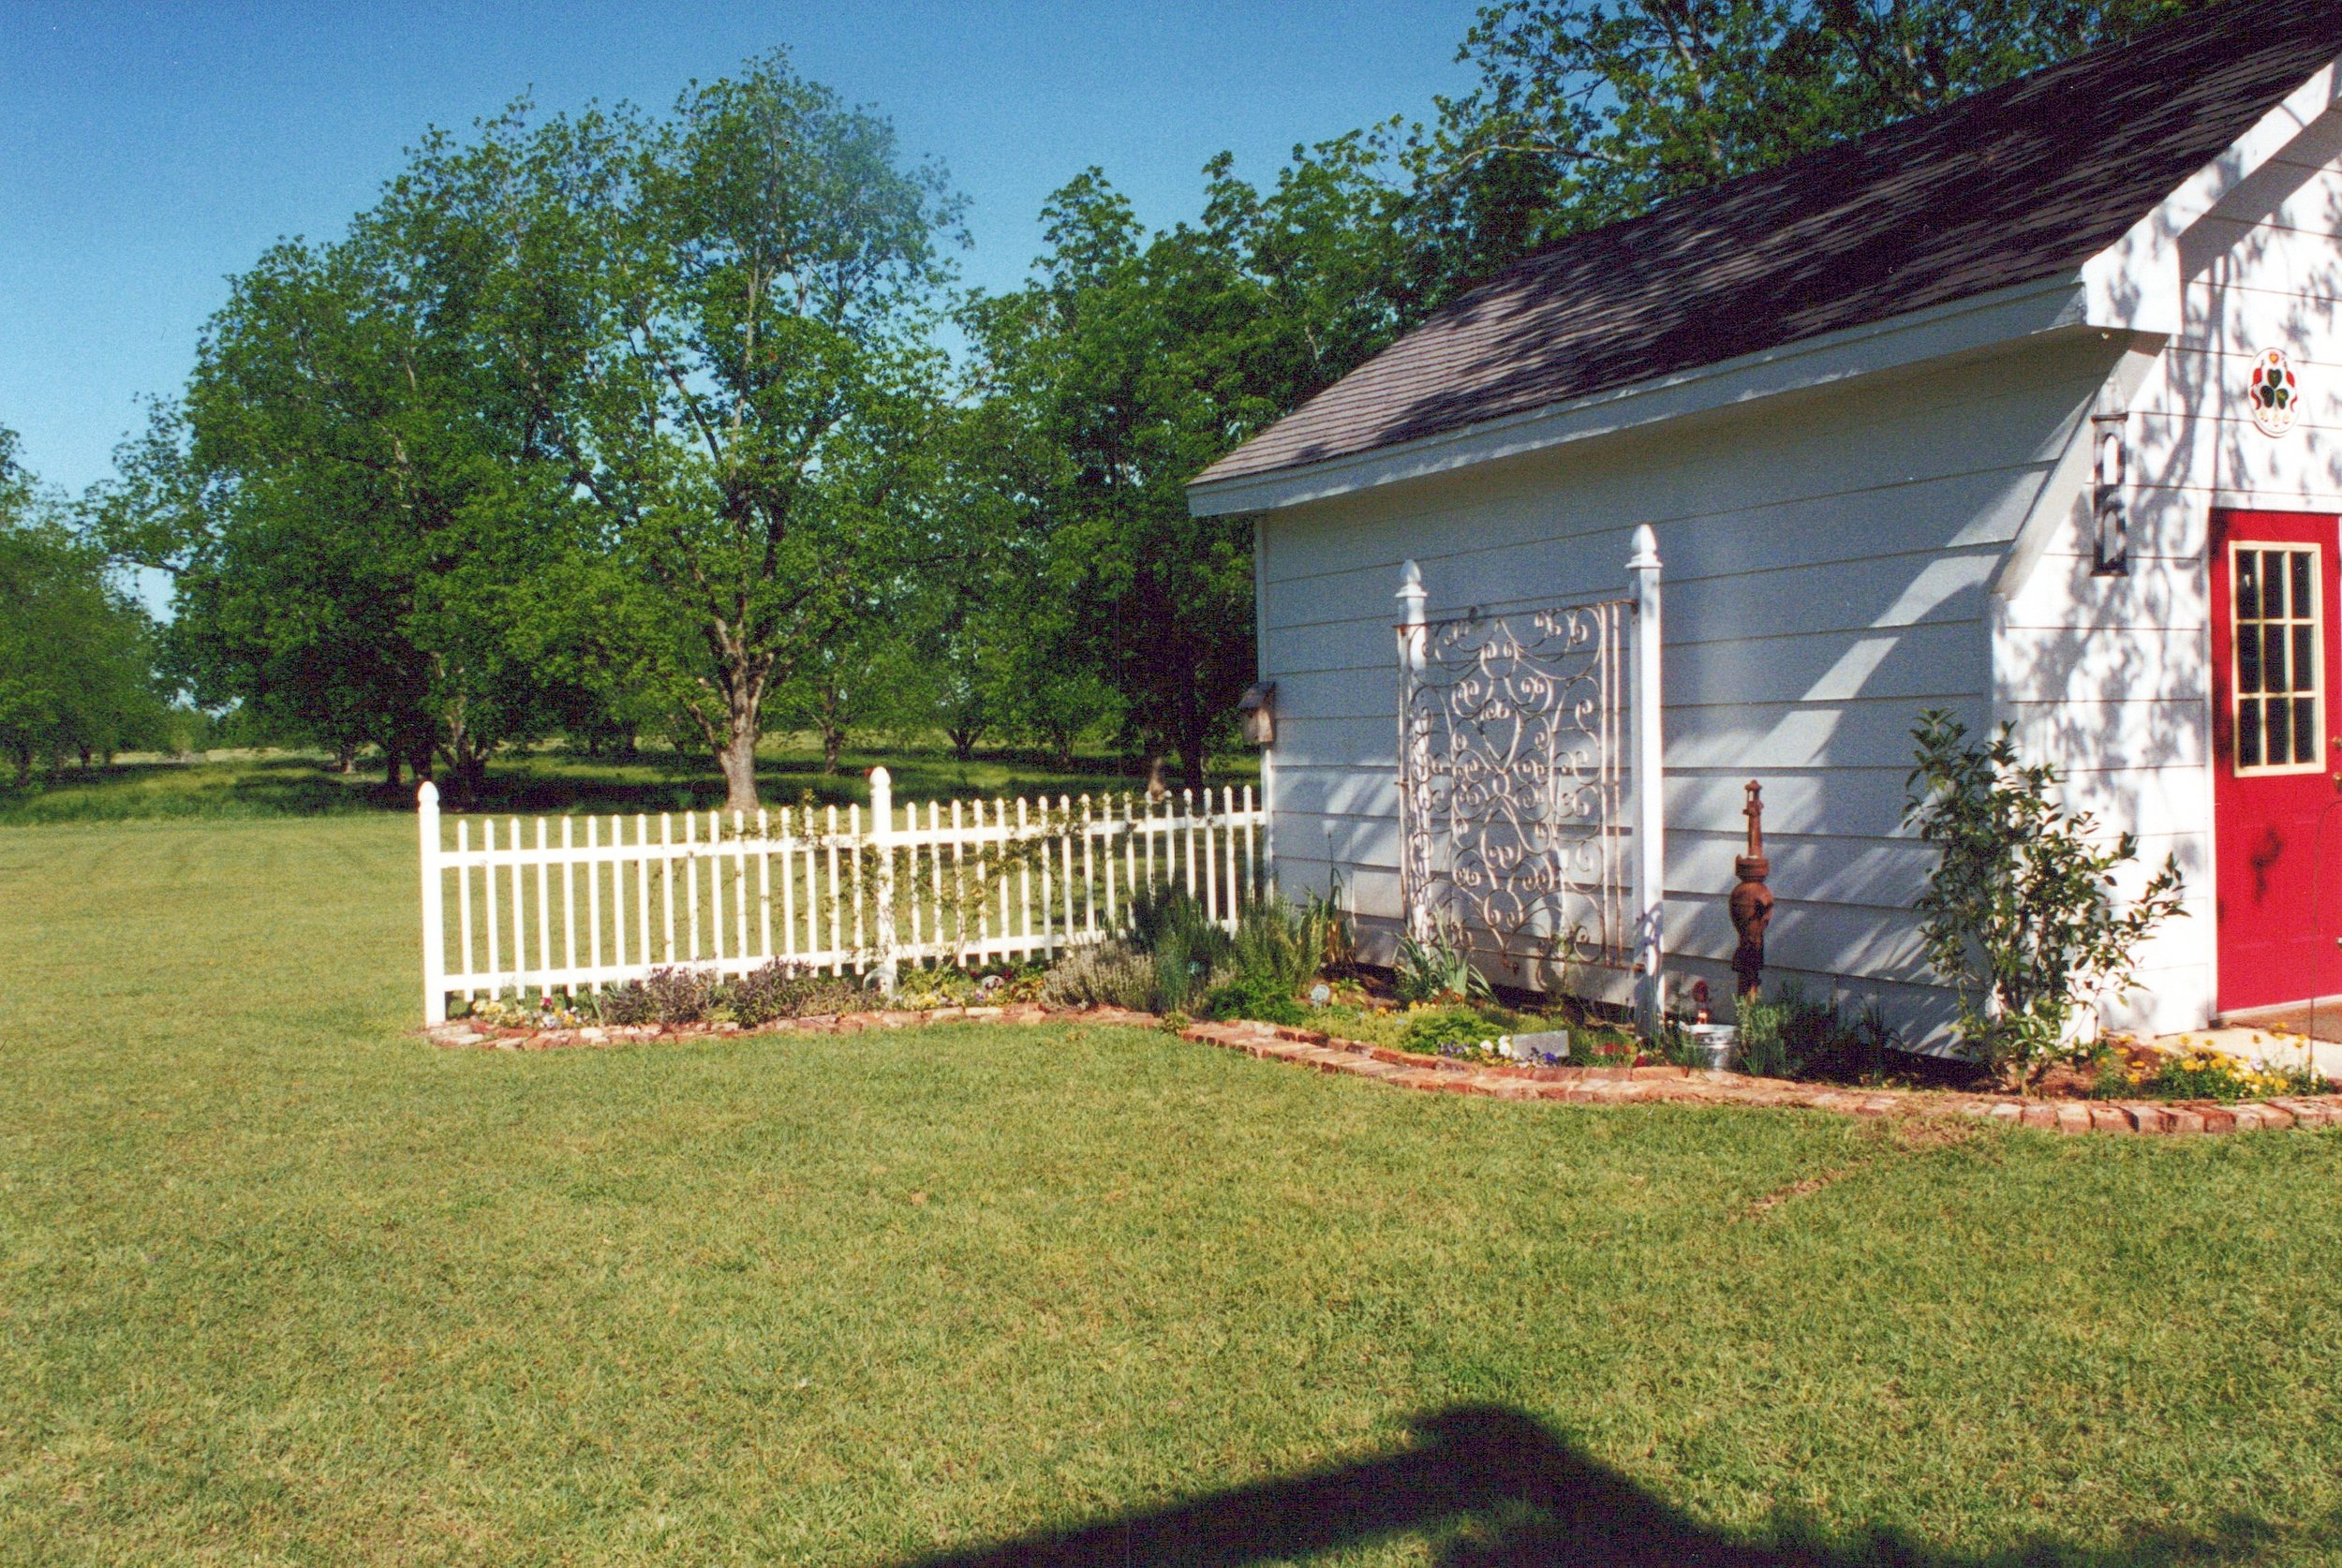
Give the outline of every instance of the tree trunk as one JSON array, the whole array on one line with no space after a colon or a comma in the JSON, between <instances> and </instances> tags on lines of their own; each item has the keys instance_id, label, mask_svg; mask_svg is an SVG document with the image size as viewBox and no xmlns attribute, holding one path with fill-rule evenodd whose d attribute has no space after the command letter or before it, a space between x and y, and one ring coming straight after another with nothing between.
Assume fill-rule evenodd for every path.
<instances>
[{"instance_id":1,"label":"tree trunk","mask_svg":"<svg viewBox=\"0 0 2342 1568\"><path fill-rule=\"evenodd\" d=\"M459 754L450 757L450 766L446 779L446 791L453 807L460 810L468 810L477 805L484 786L485 756Z\"/></svg>"},{"instance_id":2,"label":"tree trunk","mask_svg":"<svg viewBox=\"0 0 2342 1568\"><path fill-rule=\"evenodd\" d=\"M756 774L756 745L759 737L755 724L735 722L731 733L717 755L726 784L726 810L751 814L760 808Z\"/></svg>"},{"instance_id":3,"label":"tree trunk","mask_svg":"<svg viewBox=\"0 0 2342 1568\"><path fill-rule=\"evenodd\" d=\"M85 774L91 771L93 761L93 753L91 748L87 747L81 747L79 751L81 770Z\"/></svg>"},{"instance_id":4,"label":"tree trunk","mask_svg":"<svg viewBox=\"0 0 2342 1568\"><path fill-rule=\"evenodd\" d=\"M957 762L964 764L972 762L972 751L977 733L971 728L956 728L947 732Z\"/></svg>"},{"instance_id":5,"label":"tree trunk","mask_svg":"<svg viewBox=\"0 0 2342 1568\"><path fill-rule=\"evenodd\" d=\"M354 771L358 747L357 743L346 740L338 744L332 771L338 775L347 776Z\"/></svg>"},{"instance_id":6,"label":"tree trunk","mask_svg":"<svg viewBox=\"0 0 2342 1568\"><path fill-rule=\"evenodd\" d=\"M771 669L771 658L755 659L737 643L729 641L715 649L722 674L715 688L723 703L719 713L697 703L685 709L716 755L726 783L726 810L750 815L760 808L756 771L756 748L762 733L762 710Z\"/></svg>"},{"instance_id":7,"label":"tree trunk","mask_svg":"<svg viewBox=\"0 0 2342 1568\"><path fill-rule=\"evenodd\" d=\"M823 770L825 775L835 775L839 772L842 748L845 733L842 726L824 720L821 726L823 763Z\"/></svg>"},{"instance_id":8,"label":"tree trunk","mask_svg":"<svg viewBox=\"0 0 2342 1568\"><path fill-rule=\"evenodd\" d=\"M1200 797L1205 788L1207 723L1192 720L1178 739L1178 745L1180 757L1182 784Z\"/></svg>"},{"instance_id":9,"label":"tree trunk","mask_svg":"<svg viewBox=\"0 0 2342 1568\"><path fill-rule=\"evenodd\" d=\"M402 760L397 749L393 747L385 748L385 792L396 791L400 789L402 781Z\"/></svg>"}]
</instances>

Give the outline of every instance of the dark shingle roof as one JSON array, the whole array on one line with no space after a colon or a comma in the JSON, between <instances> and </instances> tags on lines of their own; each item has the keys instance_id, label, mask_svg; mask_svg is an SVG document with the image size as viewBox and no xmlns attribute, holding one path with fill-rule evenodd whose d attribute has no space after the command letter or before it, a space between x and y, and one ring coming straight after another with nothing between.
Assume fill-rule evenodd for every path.
<instances>
[{"instance_id":1,"label":"dark shingle roof","mask_svg":"<svg viewBox=\"0 0 2342 1568\"><path fill-rule=\"evenodd\" d=\"M1450 303L1396 344L1198 475L1197 483L1253 476L1364 452L2081 268L2342 51L2342 0L2238 0L2158 27L2127 46L2093 52L1863 137L1665 204L1646 215L1578 236L1519 263Z\"/></svg>"}]
</instances>

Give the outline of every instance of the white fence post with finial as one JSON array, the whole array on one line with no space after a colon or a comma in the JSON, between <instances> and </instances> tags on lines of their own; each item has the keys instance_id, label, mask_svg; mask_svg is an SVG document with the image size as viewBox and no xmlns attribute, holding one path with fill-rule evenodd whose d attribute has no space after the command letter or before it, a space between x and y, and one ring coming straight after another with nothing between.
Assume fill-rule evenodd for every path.
<instances>
[{"instance_id":1,"label":"white fence post with finial","mask_svg":"<svg viewBox=\"0 0 2342 1568\"><path fill-rule=\"evenodd\" d=\"M1399 600L1402 645L1401 688L1400 705L1400 773L1401 780L1421 777L1420 770L1410 768L1411 752L1429 745L1428 736L1417 734L1413 713L1414 688L1424 672L1427 656L1427 592L1418 562L1410 557L1402 562L1401 584L1394 597ZM1419 884L1421 875L1406 842L1405 802L1402 798L1401 852L1402 916L1409 935L1419 942L1432 938L1428 904L1428 890ZM1332 852L1330 821L1327 825L1329 860Z\"/></svg>"},{"instance_id":2,"label":"white fence post with finial","mask_svg":"<svg viewBox=\"0 0 2342 1568\"><path fill-rule=\"evenodd\" d=\"M1647 524L1637 526L1627 570L1635 586L1636 620L1632 655L1633 774L1636 806L1634 897L1637 915L1635 963L1637 1013L1646 1030L1658 1028L1665 1013L1660 973L1664 952L1665 849L1665 792L1662 703L1661 564L1653 529Z\"/></svg>"},{"instance_id":3,"label":"white fence post with finial","mask_svg":"<svg viewBox=\"0 0 2342 1568\"><path fill-rule=\"evenodd\" d=\"M899 974L895 914L894 816L890 771L882 765L871 768L869 777L872 821L870 847L873 860L875 967L882 991L890 997L896 992Z\"/></svg>"},{"instance_id":4,"label":"white fence post with finial","mask_svg":"<svg viewBox=\"0 0 2342 1568\"><path fill-rule=\"evenodd\" d=\"M425 779L418 789L418 818L421 856L421 899L423 997L426 1026L436 1026L446 1022L445 947L438 792L434 783ZM465 954L466 968L469 967L469 954Z\"/></svg>"}]
</instances>

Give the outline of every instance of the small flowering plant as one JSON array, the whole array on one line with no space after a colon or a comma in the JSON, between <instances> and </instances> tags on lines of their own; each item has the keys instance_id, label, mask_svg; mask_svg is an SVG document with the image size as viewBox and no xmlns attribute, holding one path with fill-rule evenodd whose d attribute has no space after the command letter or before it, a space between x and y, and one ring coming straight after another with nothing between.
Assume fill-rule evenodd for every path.
<instances>
[{"instance_id":1,"label":"small flowering plant","mask_svg":"<svg viewBox=\"0 0 2342 1568\"><path fill-rule=\"evenodd\" d=\"M1492 1009L1417 1007L1409 1011L1408 1021L1399 1042L1401 1049L1478 1065L1554 1066L1579 1065L1557 1051L1524 1044L1514 1031L1525 1033L1544 1030L1546 1022L1535 1017L1502 1013ZM1599 1039L1593 1043L1596 1065L1632 1065L1637 1054L1633 1042Z\"/></svg>"},{"instance_id":2,"label":"small flowering plant","mask_svg":"<svg viewBox=\"0 0 2342 1568\"><path fill-rule=\"evenodd\" d=\"M931 969L906 967L899 975L896 993L882 1005L908 1011L974 1005L1001 1005L1040 1000L1046 971L1041 966L1027 964L996 967L973 971L945 966Z\"/></svg>"},{"instance_id":3,"label":"small flowering plant","mask_svg":"<svg viewBox=\"0 0 2342 1568\"><path fill-rule=\"evenodd\" d=\"M459 1003L450 1013L492 1028L550 1029L576 1028L592 1020L591 998L556 998L551 994L533 998L515 992L500 992L486 998L473 998L467 1004Z\"/></svg>"},{"instance_id":4,"label":"small flowering plant","mask_svg":"<svg viewBox=\"0 0 2342 1568\"><path fill-rule=\"evenodd\" d=\"M2142 1052L2108 1063L2101 1071L2094 1089L2098 1098L2148 1098L2231 1102L2333 1092L2334 1086L2311 1066L2273 1066L2241 1058L2203 1043L2189 1043L2174 1054Z\"/></svg>"},{"instance_id":5,"label":"small flowering plant","mask_svg":"<svg viewBox=\"0 0 2342 1568\"><path fill-rule=\"evenodd\" d=\"M1641 1054L1638 1044L1631 1040L1616 1039L1598 1039L1589 1044L1587 1058L1589 1065L1607 1067L1632 1067L1638 1063Z\"/></svg>"},{"instance_id":6,"label":"small flowering plant","mask_svg":"<svg viewBox=\"0 0 2342 1568\"><path fill-rule=\"evenodd\" d=\"M511 989L451 1005L451 1016L493 1028L557 1030L599 1023L612 1026L734 1024L753 1028L779 1019L881 1008L920 1011L952 1006L1003 1005L1040 999L1044 970L1033 965L997 966L973 972L956 968L905 968L893 997L880 993L870 982L777 960L745 973L727 976L711 968L663 967L597 992L537 995Z\"/></svg>"}]
</instances>

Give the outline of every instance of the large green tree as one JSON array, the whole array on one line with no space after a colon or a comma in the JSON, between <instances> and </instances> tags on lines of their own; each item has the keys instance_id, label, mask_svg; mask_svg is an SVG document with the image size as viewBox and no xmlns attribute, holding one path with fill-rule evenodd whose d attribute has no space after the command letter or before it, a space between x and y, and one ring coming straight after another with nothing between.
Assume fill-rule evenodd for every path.
<instances>
[{"instance_id":1,"label":"large green tree","mask_svg":"<svg viewBox=\"0 0 2342 1568\"><path fill-rule=\"evenodd\" d=\"M904 737L941 732L963 762L986 738L1032 743L1068 762L1076 738L1118 731L1120 709L1114 694L1074 652L1071 602L1057 579L1045 510L1035 504L1062 466L1065 455L1020 399L998 395L963 398L934 448L936 482L929 496L932 517L918 563L891 587L884 617L891 701L882 720Z\"/></svg>"},{"instance_id":2,"label":"large green tree","mask_svg":"<svg viewBox=\"0 0 2342 1568\"><path fill-rule=\"evenodd\" d=\"M141 604L112 576L104 549L71 525L62 502L20 465L16 434L0 426L0 754L8 758L19 788L29 782L36 759L92 758L155 739L165 707L154 675L152 624Z\"/></svg>"},{"instance_id":3,"label":"large green tree","mask_svg":"<svg viewBox=\"0 0 2342 1568\"><path fill-rule=\"evenodd\" d=\"M427 775L443 760L461 798L474 789L497 747L541 732L565 707L567 669L530 657L568 606L544 593L546 582L576 580L586 533L559 453L544 442L523 387L511 384L503 362L481 355L490 243L411 189L397 185L334 244L279 243L233 283L229 303L209 322L183 403L156 407L147 431L118 453L119 480L92 497L104 532L120 555L174 573L173 666L207 703L236 703L265 728L348 752L367 741Z\"/></svg>"},{"instance_id":4,"label":"large green tree","mask_svg":"<svg viewBox=\"0 0 2342 1568\"><path fill-rule=\"evenodd\" d=\"M435 131L343 241L279 244L242 278L209 331L183 407L131 448L102 510L125 554L179 573L177 650L206 695L234 698L329 742L380 738L394 755L442 756L469 783L496 747L548 729L626 730L644 711L680 715L722 762L733 807L756 805L755 751L768 699L869 612L873 584L902 567L939 407L940 360L926 341L955 208L937 169L904 167L888 126L794 75L777 54L685 96L663 119L622 109L536 121L525 103L464 139Z\"/></svg>"},{"instance_id":5,"label":"large green tree","mask_svg":"<svg viewBox=\"0 0 2342 1568\"><path fill-rule=\"evenodd\" d=\"M689 90L664 120L619 111L531 124L520 113L487 126L474 146L431 145L409 176L471 229L516 236L492 268L497 308L523 325L508 341L483 340L480 349L526 393L541 437L564 456L566 479L591 514L595 545L617 568L607 591L635 605L620 618L652 634L634 649L644 674L718 757L733 809L756 806L756 752L768 702L857 625L917 542L942 365L928 338L957 207L936 167L904 163L890 126L793 73L779 53L751 62L734 78Z\"/></svg>"},{"instance_id":6,"label":"large green tree","mask_svg":"<svg viewBox=\"0 0 2342 1568\"><path fill-rule=\"evenodd\" d=\"M1190 516L1183 486L1200 468L1386 342L1400 320L1384 286L1394 263L1393 188L1365 138L1350 137L1304 152L1266 193L1237 177L1224 156L1209 165L1203 221L1149 234L1099 170L1089 170L1057 192L1044 213L1047 248L1025 289L973 301L963 318L979 351L979 385L1016 413L1021 437L1002 444L1001 488L1047 546L1034 555L1024 645L1030 666L1081 671L1108 691L1130 741L1156 758L1176 754L1187 784L1200 788L1210 748L1227 733L1236 699L1253 675L1252 537L1249 521ZM1060 704L1036 702L1041 726L1066 732Z\"/></svg>"},{"instance_id":7,"label":"large green tree","mask_svg":"<svg viewBox=\"0 0 2342 1568\"><path fill-rule=\"evenodd\" d=\"M1426 309L1512 260L1575 232L1642 213L1659 202L1940 106L2209 3L2205 0L1507 0L1483 7L1458 53L1479 78L1472 92L1439 101L1432 125L1394 140L1412 177L1403 216L1410 264L1391 280L1395 300L1409 313Z\"/></svg>"}]
</instances>

